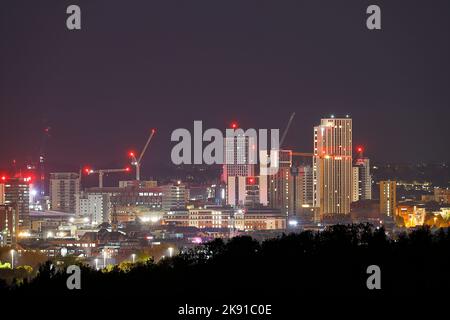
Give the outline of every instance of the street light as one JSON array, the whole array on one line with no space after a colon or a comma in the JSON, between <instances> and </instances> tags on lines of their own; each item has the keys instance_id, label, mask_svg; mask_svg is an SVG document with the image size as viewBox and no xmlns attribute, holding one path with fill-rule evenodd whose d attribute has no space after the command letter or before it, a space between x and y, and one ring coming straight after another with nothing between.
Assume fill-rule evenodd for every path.
<instances>
[{"instance_id":1,"label":"street light","mask_svg":"<svg viewBox=\"0 0 450 320\"><path fill-rule=\"evenodd\" d=\"M136 254L133 253L132 256L132 262L134 265L135 262Z\"/></svg>"},{"instance_id":2,"label":"street light","mask_svg":"<svg viewBox=\"0 0 450 320\"><path fill-rule=\"evenodd\" d=\"M173 251L174 250L173 247L169 247L168 249L169 253L169 257L172 257Z\"/></svg>"},{"instance_id":3,"label":"street light","mask_svg":"<svg viewBox=\"0 0 450 320\"><path fill-rule=\"evenodd\" d=\"M98 267L98 260L96 257L94 261L95 261L95 266L96 270L100 269Z\"/></svg>"},{"instance_id":4,"label":"street light","mask_svg":"<svg viewBox=\"0 0 450 320\"><path fill-rule=\"evenodd\" d=\"M10 253L11 255L11 268L14 269L14 249L11 249Z\"/></svg>"}]
</instances>

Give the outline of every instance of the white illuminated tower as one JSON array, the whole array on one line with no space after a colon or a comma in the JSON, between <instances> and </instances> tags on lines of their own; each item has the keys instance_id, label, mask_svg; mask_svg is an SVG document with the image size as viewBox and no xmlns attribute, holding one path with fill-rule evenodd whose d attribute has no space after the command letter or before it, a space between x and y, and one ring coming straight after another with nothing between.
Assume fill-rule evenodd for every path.
<instances>
[{"instance_id":1,"label":"white illuminated tower","mask_svg":"<svg viewBox=\"0 0 450 320\"><path fill-rule=\"evenodd\" d=\"M251 163L250 156L251 148L255 148L255 141L250 137L243 134L239 134L231 137L225 137L224 154L225 152L225 163L223 166L223 181L227 184L226 195L226 201L228 205L237 206L242 206L245 204L246 192L246 178L255 176L255 164Z\"/></svg>"},{"instance_id":2,"label":"white illuminated tower","mask_svg":"<svg viewBox=\"0 0 450 320\"><path fill-rule=\"evenodd\" d=\"M344 215L349 214L352 191L352 121L349 117L341 118L335 118L332 116L329 118L322 119L319 126L314 127L314 146L313 169L314 199L314 206L320 208L321 217L326 216Z\"/></svg>"}]
</instances>

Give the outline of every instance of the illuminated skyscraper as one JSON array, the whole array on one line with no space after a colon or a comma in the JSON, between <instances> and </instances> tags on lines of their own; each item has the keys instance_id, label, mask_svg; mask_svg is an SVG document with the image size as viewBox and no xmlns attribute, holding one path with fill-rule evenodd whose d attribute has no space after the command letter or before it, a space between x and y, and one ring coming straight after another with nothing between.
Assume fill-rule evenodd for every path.
<instances>
[{"instance_id":1,"label":"illuminated skyscraper","mask_svg":"<svg viewBox=\"0 0 450 320\"><path fill-rule=\"evenodd\" d=\"M363 150L362 146L357 148L358 155L354 162L353 171L353 184L352 201L354 202L360 200L372 200L372 178L370 172L370 162L369 158L363 156Z\"/></svg>"},{"instance_id":2,"label":"illuminated skyscraper","mask_svg":"<svg viewBox=\"0 0 450 320\"><path fill-rule=\"evenodd\" d=\"M256 142L251 137L244 134L236 134L235 136L229 137L225 137L224 154L225 152L225 163L223 166L223 181L227 184L226 195L226 204L234 206L243 206L245 203L247 185L246 187L247 178L255 176L255 163L252 163L251 159L252 155L250 154L256 147Z\"/></svg>"},{"instance_id":3,"label":"illuminated skyscraper","mask_svg":"<svg viewBox=\"0 0 450 320\"><path fill-rule=\"evenodd\" d=\"M389 181L380 181L380 213L390 217L393 217L395 213L396 207L396 181L392 181L388 180Z\"/></svg>"},{"instance_id":4,"label":"illuminated skyscraper","mask_svg":"<svg viewBox=\"0 0 450 320\"><path fill-rule=\"evenodd\" d=\"M29 209L30 203L29 199L30 195L29 189L30 190L29 180L22 178L10 178L5 181L5 204L13 206L17 209L19 218L18 225L19 229L29 229L30 225Z\"/></svg>"},{"instance_id":5,"label":"illuminated skyscraper","mask_svg":"<svg viewBox=\"0 0 450 320\"><path fill-rule=\"evenodd\" d=\"M278 153L278 170L276 174L271 175L267 176L268 184L268 205L273 208L280 209L283 214L288 215L293 212L293 201L293 186L292 188L293 181L291 178L292 154L292 150L280 150Z\"/></svg>"},{"instance_id":6,"label":"illuminated skyscraper","mask_svg":"<svg viewBox=\"0 0 450 320\"><path fill-rule=\"evenodd\" d=\"M314 206L320 208L320 212L322 216L327 216L339 214L349 214L352 191L352 119L348 118L332 118L321 119L320 126L314 127L314 149L313 166L314 200Z\"/></svg>"}]
</instances>

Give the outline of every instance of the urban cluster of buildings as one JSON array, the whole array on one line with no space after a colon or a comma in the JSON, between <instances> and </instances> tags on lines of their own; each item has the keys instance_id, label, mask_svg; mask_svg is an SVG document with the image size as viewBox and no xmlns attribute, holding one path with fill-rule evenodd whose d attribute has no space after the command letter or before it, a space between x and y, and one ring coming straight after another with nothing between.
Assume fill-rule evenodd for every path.
<instances>
[{"instance_id":1,"label":"urban cluster of buildings","mask_svg":"<svg viewBox=\"0 0 450 320\"><path fill-rule=\"evenodd\" d=\"M254 147L249 136L241 134L225 138L225 161L221 178L215 184L195 185L180 181L159 185L157 181L120 181L118 186L112 187L103 186L82 188L82 172L50 173L48 195L34 191L32 178L21 176L1 177L0 186L0 245L16 246L21 250L39 250L51 256L62 254L73 254L88 259L107 254L110 259L125 257L134 252L169 242L180 247L203 242L216 237L230 237L244 233L272 235L290 228L319 229L329 223L341 223L365 221L388 226L389 222L400 227L413 227L429 223L448 222L450 218L450 190L435 188L434 194L424 196L421 202L398 201L396 181L379 181L379 199L373 200L372 193L375 184L372 178L370 160L363 155L363 147L353 147L352 119L348 116L341 118L331 117L322 120L313 130L313 150L309 154L287 149L258 151L259 161L255 163L250 161ZM275 174L266 174L269 164L277 163ZM425 204L431 202L439 204L430 211Z\"/></svg>"}]
</instances>

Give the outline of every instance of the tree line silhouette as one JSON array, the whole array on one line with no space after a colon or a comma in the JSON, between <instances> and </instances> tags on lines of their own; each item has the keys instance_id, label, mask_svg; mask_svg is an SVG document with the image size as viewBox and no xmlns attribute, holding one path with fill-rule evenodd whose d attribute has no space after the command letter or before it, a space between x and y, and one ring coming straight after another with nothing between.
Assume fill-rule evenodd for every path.
<instances>
[{"instance_id":1,"label":"tree line silhouette","mask_svg":"<svg viewBox=\"0 0 450 320\"><path fill-rule=\"evenodd\" d=\"M105 294L128 295L145 293L147 297L178 299L202 299L206 301L228 297L259 298L286 295L311 297L316 296L422 295L437 290L448 290L450 282L448 275L450 268L450 235L448 229L431 230L425 227L401 234L394 239L387 236L383 228L378 229L366 224L354 225L337 225L328 227L322 232L307 231L289 234L276 238L259 242L248 236L236 237L227 241L219 239L182 252L177 256L163 259L157 263L150 259L145 262L116 266L108 270L97 270L81 264L81 290L68 290L66 284L68 276L63 268L58 268L49 262L42 264L36 277L9 285L0 284L0 292L12 295L42 294L93 295ZM378 265L381 270L381 290L369 290L365 282L370 275L366 272L369 265Z\"/></svg>"}]
</instances>

